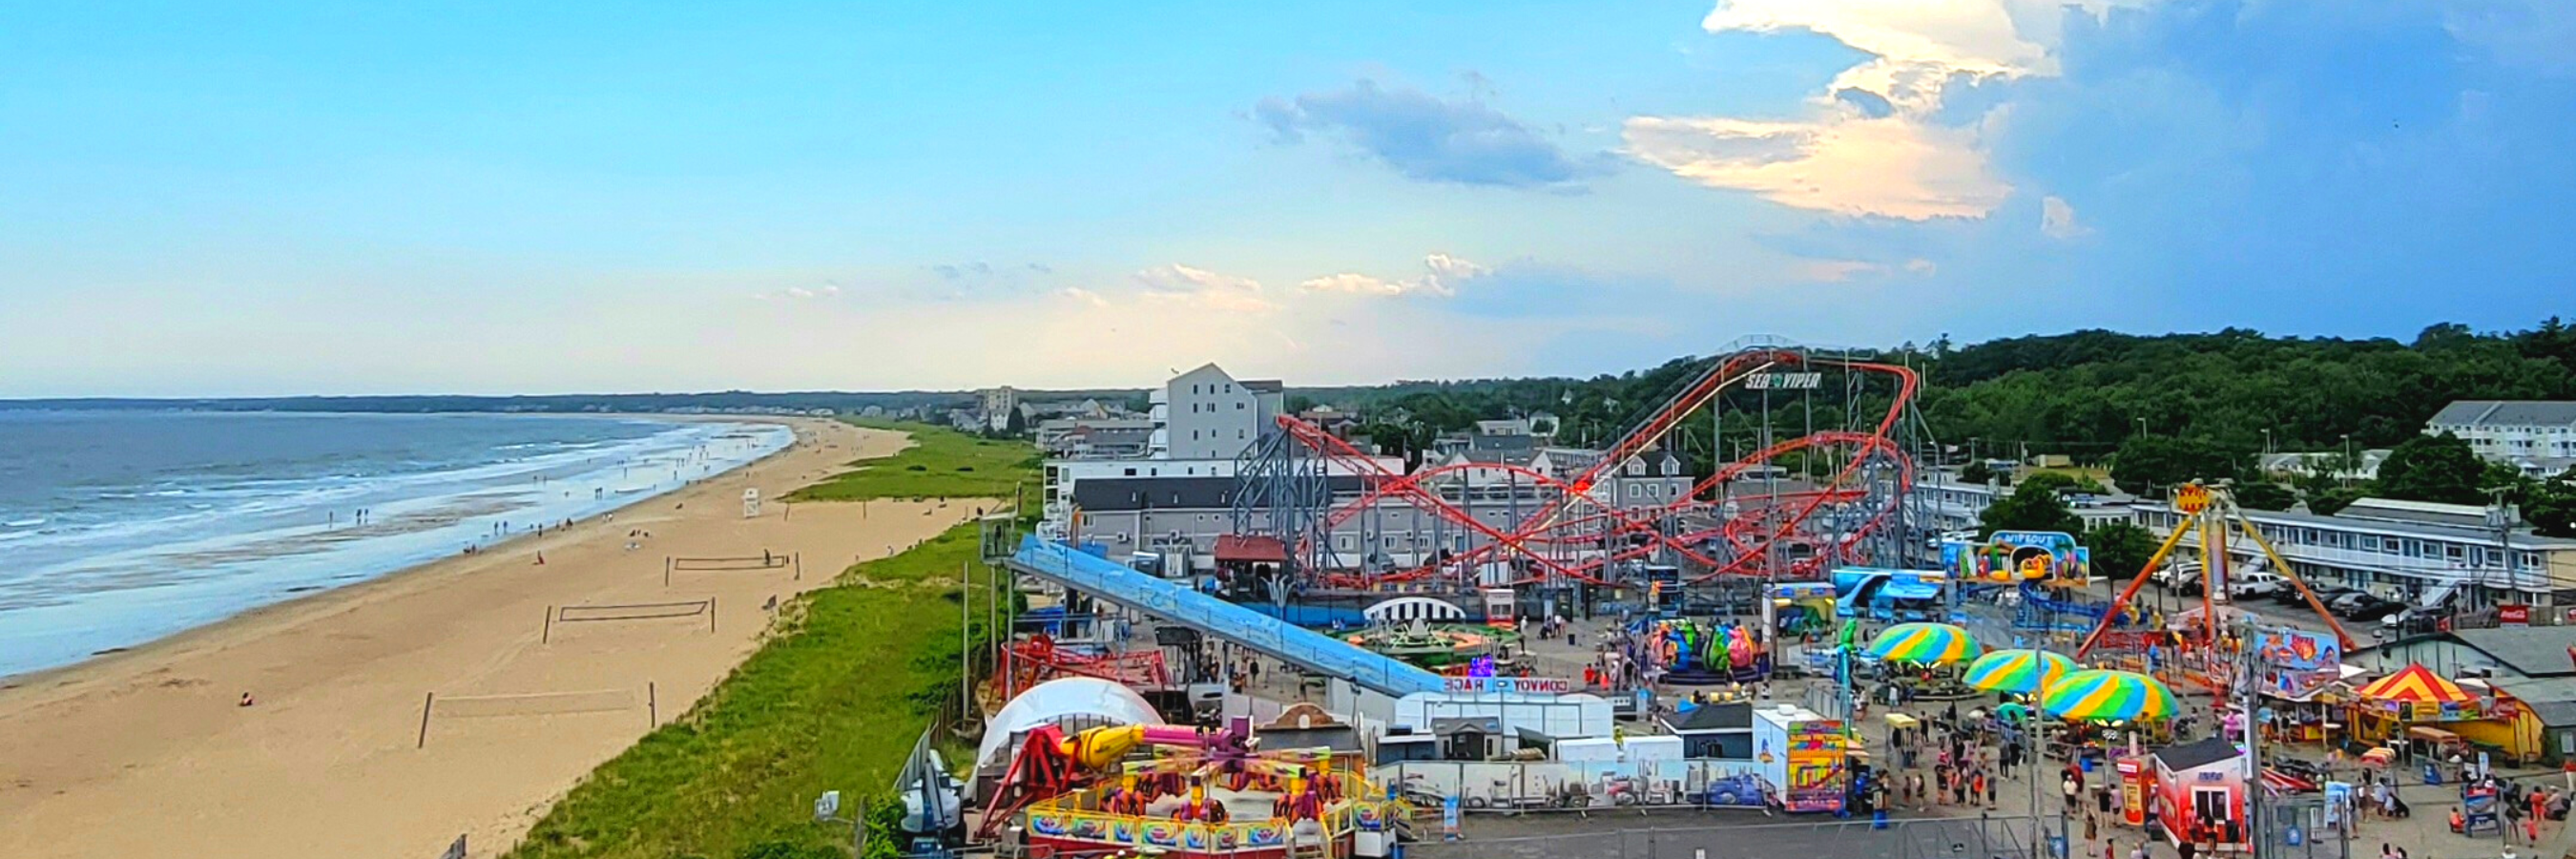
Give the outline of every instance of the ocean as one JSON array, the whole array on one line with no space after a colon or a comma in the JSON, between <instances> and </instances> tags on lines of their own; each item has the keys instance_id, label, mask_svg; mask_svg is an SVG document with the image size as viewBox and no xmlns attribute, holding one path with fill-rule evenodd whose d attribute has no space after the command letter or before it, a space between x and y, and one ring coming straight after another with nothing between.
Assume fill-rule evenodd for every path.
<instances>
[{"instance_id":1,"label":"ocean","mask_svg":"<svg viewBox=\"0 0 2576 859\"><path fill-rule=\"evenodd\" d=\"M124 411L0 411L0 677L63 665L323 589L369 579L513 536L535 525L586 517L665 492L783 448L793 440L783 425L620 417L458 414L419 415Z\"/></svg>"}]
</instances>

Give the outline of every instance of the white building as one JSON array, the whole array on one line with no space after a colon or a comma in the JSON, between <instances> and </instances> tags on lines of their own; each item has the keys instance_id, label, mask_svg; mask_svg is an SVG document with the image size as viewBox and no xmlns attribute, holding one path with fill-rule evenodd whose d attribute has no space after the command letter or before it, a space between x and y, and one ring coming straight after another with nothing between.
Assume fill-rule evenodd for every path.
<instances>
[{"instance_id":1,"label":"white building","mask_svg":"<svg viewBox=\"0 0 2576 859\"><path fill-rule=\"evenodd\" d=\"M1017 392L1008 386L979 390L982 417L992 431L1007 430L1010 414L1019 408Z\"/></svg>"},{"instance_id":2,"label":"white building","mask_svg":"<svg viewBox=\"0 0 2576 859\"><path fill-rule=\"evenodd\" d=\"M1276 380L1236 380L1212 362L1172 378L1161 390L1151 393L1151 419L1156 429L1148 447L1150 457L1183 461L1236 457L1268 434L1284 408L1283 384Z\"/></svg>"},{"instance_id":3,"label":"white building","mask_svg":"<svg viewBox=\"0 0 2576 859\"><path fill-rule=\"evenodd\" d=\"M2465 400L2450 403L2427 422L2426 434L2454 433L2482 458L2513 465L2533 476L2555 474L2576 464L2576 402Z\"/></svg>"}]
</instances>

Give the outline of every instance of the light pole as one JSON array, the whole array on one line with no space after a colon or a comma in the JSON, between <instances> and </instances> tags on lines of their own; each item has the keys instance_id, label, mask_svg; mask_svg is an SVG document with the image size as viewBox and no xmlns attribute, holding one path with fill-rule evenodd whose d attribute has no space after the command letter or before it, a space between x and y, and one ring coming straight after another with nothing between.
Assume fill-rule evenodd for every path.
<instances>
[{"instance_id":1,"label":"light pole","mask_svg":"<svg viewBox=\"0 0 2576 859\"><path fill-rule=\"evenodd\" d=\"M2136 430L2135 435L2141 437L2146 436L2146 424L2147 418L2140 416L2133 419L2136 426Z\"/></svg>"},{"instance_id":2,"label":"light pole","mask_svg":"<svg viewBox=\"0 0 2576 859\"><path fill-rule=\"evenodd\" d=\"M2273 431L2269 428L2261 428L2261 432L2264 438L2264 452L2268 456L2275 452L2274 445Z\"/></svg>"},{"instance_id":3,"label":"light pole","mask_svg":"<svg viewBox=\"0 0 2576 859\"><path fill-rule=\"evenodd\" d=\"M2346 488L2350 488L2353 472L2357 470L2357 463L2354 459L2351 446L2351 437L2348 433L2342 435L2343 455L2343 460L2341 464L2342 483Z\"/></svg>"}]
</instances>

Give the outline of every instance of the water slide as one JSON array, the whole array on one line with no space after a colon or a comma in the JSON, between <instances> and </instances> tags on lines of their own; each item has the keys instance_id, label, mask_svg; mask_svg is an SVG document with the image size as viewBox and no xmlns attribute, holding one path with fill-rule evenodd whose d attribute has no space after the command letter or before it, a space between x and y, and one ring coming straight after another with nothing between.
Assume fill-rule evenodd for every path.
<instances>
[{"instance_id":1,"label":"water slide","mask_svg":"<svg viewBox=\"0 0 2576 859\"><path fill-rule=\"evenodd\" d=\"M1029 537L1006 563L1015 571L1053 581L1064 586L1252 650L1319 675L1347 679L1360 687L1398 697L1417 692L1442 692L1445 683L1439 675L1320 634L1062 544Z\"/></svg>"}]
</instances>

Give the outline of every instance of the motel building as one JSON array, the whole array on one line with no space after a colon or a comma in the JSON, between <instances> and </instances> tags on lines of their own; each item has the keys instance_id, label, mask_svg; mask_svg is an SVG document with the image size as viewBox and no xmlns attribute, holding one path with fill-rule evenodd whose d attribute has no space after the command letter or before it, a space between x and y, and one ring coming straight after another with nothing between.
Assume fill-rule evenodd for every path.
<instances>
[{"instance_id":1,"label":"motel building","mask_svg":"<svg viewBox=\"0 0 2576 859\"><path fill-rule=\"evenodd\" d=\"M2558 607L2562 610L2545 622L2576 623L2564 610L2576 607L2576 539L2541 537L2519 527L2504 533L2490 525L2487 507L2363 498L2332 517L2296 511L2244 511L2257 530L2302 579L2315 584L2362 588L2417 604L2441 604L2466 594L2469 606L2520 604ZM2012 488L1963 482L1945 474L1931 473L1914 490L1934 532L1976 529L1980 513ZM2070 507L2090 525L2125 519L2164 539L2183 518L2165 503L2119 496L2070 498ZM2261 549L2240 538L2227 544L2240 569L2254 561ZM2186 534L2178 549L2198 553L2198 533Z\"/></svg>"}]
</instances>

